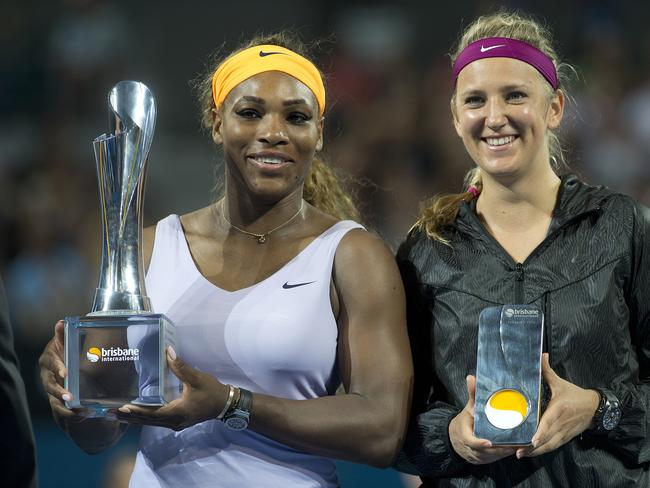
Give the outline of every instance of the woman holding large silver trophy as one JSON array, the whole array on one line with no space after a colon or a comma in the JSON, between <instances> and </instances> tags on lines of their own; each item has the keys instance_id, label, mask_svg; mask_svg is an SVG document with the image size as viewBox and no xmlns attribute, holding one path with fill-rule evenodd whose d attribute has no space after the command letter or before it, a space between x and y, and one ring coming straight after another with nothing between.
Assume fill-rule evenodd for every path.
<instances>
[{"instance_id":1,"label":"woman holding large silver trophy","mask_svg":"<svg viewBox=\"0 0 650 488\"><path fill-rule=\"evenodd\" d=\"M112 417L86 418L87 412L66 408L72 393L64 388L63 323L57 323L55 336L41 357L42 379L56 420L83 449L95 453L117 442L128 423L144 425L131 486L281 486L338 487L333 457L385 467L391 463L404 437L412 376L401 280L388 247L352 220L357 212L331 171L314 156L322 148L325 92L320 72L302 53L303 47L283 34L255 40L226 58L202 81L203 120L216 144L222 147L225 163L225 194L217 203L183 216L172 215L145 231L143 242L147 290L154 309L176 323L176 346L166 349L168 366L183 383L182 395L159 408L128 404L110 412ZM341 382L345 393L334 394Z\"/></svg>"},{"instance_id":2,"label":"woman holding large silver trophy","mask_svg":"<svg viewBox=\"0 0 650 488\"><path fill-rule=\"evenodd\" d=\"M426 487L624 487L650 486L650 299L650 212L629 197L601 187L593 187L566 173L556 133L562 122L568 66L559 61L550 33L539 23L519 14L504 12L478 18L464 31L453 55L451 110L455 129L476 166L468 175L464 192L435 198L422 214L398 253L407 296L408 320L415 365L415 384L410 427L397 469L421 476ZM537 351L527 354L507 340L512 322L536 324L531 340ZM535 388L523 388L522 369L537 366ZM481 342L484 312L496 308L504 313L487 323L487 342ZM547 386L545 411L540 407L540 375ZM533 423L528 437L520 437L518 429ZM493 362L481 368L481 360L489 354ZM543 313L543 320L529 320Z\"/></svg>"}]
</instances>

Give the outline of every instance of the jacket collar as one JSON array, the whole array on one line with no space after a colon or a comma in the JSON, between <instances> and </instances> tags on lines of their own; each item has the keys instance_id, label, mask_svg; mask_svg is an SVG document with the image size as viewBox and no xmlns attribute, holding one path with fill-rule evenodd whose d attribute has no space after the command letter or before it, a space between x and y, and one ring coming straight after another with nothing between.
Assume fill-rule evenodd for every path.
<instances>
[{"instance_id":1,"label":"jacket collar","mask_svg":"<svg viewBox=\"0 0 650 488\"><path fill-rule=\"evenodd\" d=\"M560 189L555 207L553 213L553 219L549 231L549 233L561 227L568 222L584 215L600 210L607 198L613 194L612 191L602 186L591 186L579 180L576 175L570 174L562 177Z\"/></svg>"},{"instance_id":2,"label":"jacket collar","mask_svg":"<svg viewBox=\"0 0 650 488\"><path fill-rule=\"evenodd\" d=\"M612 195L611 191L601 186L595 187L580 181L576 175L568 174L561 177L561 183L549 230L549 234L560 228L570 221L599 210L607 198ZM485 231L476 214L476 200L472 200L470 203L462 202L460 206L458 215L455 224L456 229L475 238L485 238Z\"/></svg>"}]
</instances>

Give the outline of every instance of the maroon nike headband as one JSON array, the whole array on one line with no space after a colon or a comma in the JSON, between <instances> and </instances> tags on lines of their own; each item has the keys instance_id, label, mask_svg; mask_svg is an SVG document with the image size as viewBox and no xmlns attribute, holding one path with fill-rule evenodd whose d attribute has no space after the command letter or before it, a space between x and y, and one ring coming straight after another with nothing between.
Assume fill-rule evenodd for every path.
<instances>
[{"instance_id":1,"label":"maroon nike headband","mask_svg":"<svg viewBox=\"0 0 650 488\"><path fill-rule=\"evenodd\" d=\"M535 68L550 84L554 90L558 88L558 81L555 67L551 59L541 51L535 47L525 42L515 39L500 37L492 37L478 40L465 47L459 55L454 63L452 73L453 86L455 87L460 71L469 64L477 60L487 58L502 57L516 59L524 62Z\"/></svg>"}]
</instances>

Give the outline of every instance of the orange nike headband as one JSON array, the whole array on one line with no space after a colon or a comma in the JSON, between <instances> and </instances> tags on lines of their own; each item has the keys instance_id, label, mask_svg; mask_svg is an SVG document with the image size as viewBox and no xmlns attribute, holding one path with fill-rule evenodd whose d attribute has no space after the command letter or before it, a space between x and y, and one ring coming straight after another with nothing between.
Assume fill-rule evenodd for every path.
<instances>
[{"instance_id":1,"label":"orange nike headband","mask_svg":"<svg viewBox=\"0 0 650 488\"><path fill-rule=\"evenodd\" d=\"M288 49L274 45L259 45L241 51L226 59L216 70L212 79L212 89L215 106L219 108L227 96L238 84L259 73L270 71L278 71L288 74L305 84L314 94L318 103L321 115L323 115L325 106L325 89L320 73L313 63L300 55Z\"/></svg>"}]
</instances>

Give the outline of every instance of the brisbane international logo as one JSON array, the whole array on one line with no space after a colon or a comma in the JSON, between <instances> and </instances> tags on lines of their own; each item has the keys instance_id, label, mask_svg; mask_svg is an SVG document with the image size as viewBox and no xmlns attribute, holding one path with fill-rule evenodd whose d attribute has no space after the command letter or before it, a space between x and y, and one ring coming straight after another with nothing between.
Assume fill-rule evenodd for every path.
<instances>
[{"instance_id":1,"label":"brisbane international logo","mask_svg":"<svg viewBox=\"0 0 650 488\"><path fill-rule=\"evenodd\" d=\"M139 349L135 348L126 348L114 347L104 348L92 347L87 350L86 356L89 361L93 363L100 362L110 362L133 361L139 359Z\"/></svg>"},{"instance_id":2,"label":"brisbane international logo","mask_svg":"<svg viewBox=\"0 0 650 488\"><path fill-rule=\"evenodd\" d=\"M514 316L536 316L538 315L538 311L533 309L518 309L508 308L506 309L505 309L504 313L507 318L511 318Z\"/></svg>"},{"instance_id":3,"label":"brisbane international logo","mask_svg":"<svg viewBox=\"0 0 650 488\"><path fill-rule=\"evenodd\" d=\"M98 362L101 357L102 354L100 349L96 347L92 347L87 351L86 355L88 360L93 363Z\"/></svg>"}]
</instances>

